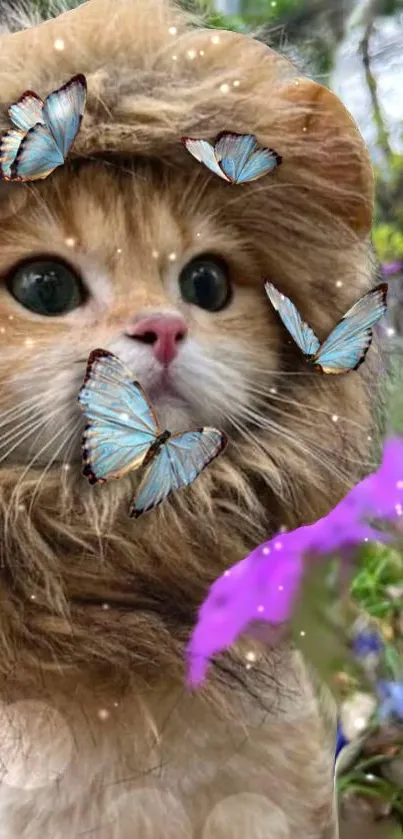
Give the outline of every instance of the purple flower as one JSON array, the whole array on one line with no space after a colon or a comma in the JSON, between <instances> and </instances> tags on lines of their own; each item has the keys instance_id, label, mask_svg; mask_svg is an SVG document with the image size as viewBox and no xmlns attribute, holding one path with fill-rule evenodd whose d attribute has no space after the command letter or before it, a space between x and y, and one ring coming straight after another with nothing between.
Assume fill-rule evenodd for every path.
<instances>
[{"instance_id":1,"label":"purple flower","mask_svg":"<svg viewBox=\"0 0 403 839\"><path fill-rule=\"evenodd\" d=\"M380 681L377 686L379 697L381 701L378 713L382 721L392 718L396 718L401 721L403 721L403 682Z\"/></svg>"},{"instance_id":2,"label":"purple flower","mask_svg":"<svg viewBox=\"0 0 403 839\"><path fill-rule=\"evenodd\" d=\"M378 471L363 480L326 516L315 523L274 537L254 550L250 555L227 571L213 584L207 597L200 609L197 624L188 646L189 682L194 685L203 681L210 657L230 646L249 625L259 620L276 626L290 619L307 565L337 551L342 553L364 541L372 540L389 541L390 535L370 525L368 519L395 519L403 514L403 439L391 438L385 445L382 463Z\"/></svg>"},{"instance_id":3,"label":"purple flower","mask_svg":"<svg viewBox=\"0 0 403 839\"><path fill-rule=\"evenodd\" d=\"M387 263L382 265L382 269L385 277L396 275L398 273L403 270L403 262L395 261L397 262Z\"/></svg>"},{"instance_id":4,"label":"purple flower","mask_svg":"<svg viewBox=\"0 0 403 839\"><path fill-rule=\"evenodd\" d=\"M352 642L352 650L357 658L365 658L368 656L382 652L384 646L383 641L378 632L374 630L368 629L357 633Z\"/></svg>"}]
</instances>

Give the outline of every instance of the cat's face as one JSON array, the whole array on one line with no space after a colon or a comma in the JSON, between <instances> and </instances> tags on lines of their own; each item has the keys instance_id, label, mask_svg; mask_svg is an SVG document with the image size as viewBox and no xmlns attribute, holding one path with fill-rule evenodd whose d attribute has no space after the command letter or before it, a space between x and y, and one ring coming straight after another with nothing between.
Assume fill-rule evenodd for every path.
<instances>
[{"instance_id":1,"label":"cat's face","mask_svg":"<svg viewBox=\"0 0 403 839\"><path fill-rule=\"evenodd\" d=\"M100 163L72 172L60 170L38 187L28 187L27 202L21 211L5 222L0 232L0 373L2 394L0 440L0 460L22 461L36 465L78 457L83 420L76 400L90 351L98 347L110 350L122 360L150 396L161 426L175 432L207 423L225 429L237 438L261 409L269 395L278 364L278 328L263 290L264 277L248 249L248 243L235 224L232 205L242 200L242 194L214 184L207 186L196 171L194 182L176 180L176 174L154 173L145 166L128 173ZM216 189L226 196L217 203Z\"/></svg>"}]
</instances>

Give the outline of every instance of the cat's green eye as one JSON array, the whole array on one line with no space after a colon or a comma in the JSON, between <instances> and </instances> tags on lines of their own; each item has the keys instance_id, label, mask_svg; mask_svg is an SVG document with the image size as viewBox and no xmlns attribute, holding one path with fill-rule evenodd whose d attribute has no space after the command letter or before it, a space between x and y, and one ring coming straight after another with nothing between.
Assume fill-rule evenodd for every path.
<instances>
[{"instance_id":1,"label":"cat's green eye","mask_svg":"<svg viewBox=\"0 0 403 839\"><path fill-rule=\"evenodd\" d=\"M215 254L203 254L190 261L182 270L179 277L179 285L182 297L186 301L208 311L216 312L228 305L232 296L232 289L229 276L229 268L225 260Z\"/></svg>"},{"instance_id":2,"label":"cat's green eye","mask_svg":"<svg viewBox=\"0 0 403 839\"><path fill-rule=\"evenodd\" d=\"M22 306L37 314L45 316L58 316L63 315L77 308L85 301L87 294L82 282L76 273L62 261L41 259L22 263L13 270L6 279L6 286L11 294Z\"/></svg>"}]
</instances>

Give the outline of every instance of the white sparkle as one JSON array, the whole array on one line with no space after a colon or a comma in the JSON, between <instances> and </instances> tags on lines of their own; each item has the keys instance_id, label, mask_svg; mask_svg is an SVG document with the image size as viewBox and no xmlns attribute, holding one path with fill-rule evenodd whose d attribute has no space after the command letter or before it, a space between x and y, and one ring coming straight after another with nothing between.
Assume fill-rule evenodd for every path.
<instances>
[{"instance_id":1,"label":"white sparkle","mask_svg":"<svg viewBox=\"0 0 403 839\"><path fill-rule=\"evenodd\" d=\"M373 436L369 435L367 436L367 440L371 442L372 441L372 437Z\"/></svg>"},{"instance_id":2,"label":"white sparkle","mask_svg":"<svg viewBox=\"0 0 403 839\"><path fill-rule=\"evenodd\" d=\"M172 55L172 60L175 61L177 60L177 55Z\"/></svg>"},{"instance_id":3,"label":"white sparkle","mask_svg":"<svg viewBox=\"0 0 403 839\"><path fill-rule=\"evenodd\" d=\"M305 631L301 631L300 634L301 637L305 637L306 633Z\"/></svg>"},{"instance_id":4,"label":"white sparkle","mask_svg":"<svg viewBox=\"0 0 403 839\"><path fill-rule=\"evenodd\" d=\"M275 387L271 387L273 388L270 388L270 393L273 395L277 394L277 389Z\"/></svg>"},{"instance_id":5,"label":"white sparkle","mask_svg":"<svg viewBox=\"0 0 403 839\"><path fill-rule=\"evenodd\" d=\"M219 44L221 39L219 35L213 35L211 38L211 43L217 45L215 44Z\"/></svg>"},{"instance_id":6,"label":"white sparkle","mask_svg":"<svg viewBox=\"0 0 403 839\"><path fill-rule=\"evenodd\" d=\"M14 317L13 315L9 315L8 318L11 322L14 318Z\"/></svg>"},{"instance_id":7,"label":"white sparkle","mask_svg":"<svg viewBox=\"0 0 403 839\"><path fill-rule=\"evenodd\" d=\"M173 26L172 25L169 29L169 33L172 35L176 35L177 33L177 27Z\"/></svg>"},{"instance_id":8,"label":"white sparkle","mask_svg":"<svg viewBox=\"0 0 403 839\"><path fill-rule=\"evenodd\" d=\"M116 709L119 705L119 703L118 702L114 702L114 707L116 707Z\"/></svg>"},{"instance_id":9,"label":"white sparkle","mask_svg":"<svg viewBox=\"0 0 403 839\"><path fill-rule=\"evenodd\" d=\"M201 238L201 233L199 232L196 233L196 238Z\"/></svg>"},{"instance_id":10,"label":"white sparkle","mask_svg":"<svg viewBox=\"0 0 403 839\"><path fill-rule=\"evenodd\" d=\"M249 670L252 668L252 664L248 663L247 665L246 663L246 669Z\"/></svg>"},{"instance_id":11,"label":"white sparkle","mask_svg":"<svg viewBox=\"0 0 403 839\"><path fill-rule=\"evenodd\" d=\"M362 730L366 727L366 723L367 724L365 719L361 717L357 717L354 721L354 726L358 731Z\"/></svg>"},{"instance_id":12,"label":"white sparkle","mask_svg":"<svg viewBox=\"0 0 403 839\"><path fill-rule=\"evenodd\" d=\"M32 338L28 338L26 339L25 339L24 343L27 348L29 348L33 347L34 343L34 341Z\"/></svg>"},{"instance_id":13,"label":"white sparkle","mask_svg":"<svg viewBox=\"0 0 403 839\"><path fill-rule=\"evenodd\" d=\"M177 254L174 252L173 252L168 255L169 262L170 261L172 262L176 261L177 258Z\"/></svg>"},{"instance_id":14,"label":"white sparkle","mask_svg":"<svg viewBox=\"0 0 403 839\"><path fill-rule=\"evenodd\" d=\"M3 334L4 334L6 330L4 329L6 328L2 327L0 329L0 333Z\"/></svg>"},{"instance_id":15,"label":"white sparkle","mask_svg":"<svg viewBox=\"0 0 403 839\"><path fill-rule=\"evenodd\" d=\"M332 417L332 421L336 423L336 421L337 423L339 418L338 415L334 414L333 414Z\"/></svg>"},{"instance_id":16,"label":"white sparkle","mask_svg":"<svg viewBox=\"0 0 403 839\"><path fill-rule=\"evenodd\" d=\"M399 516L403 515L403 508L401 504L400 503L395 505L395 509L398 516Z\"/></svg>"},{"instance_id":17,"label":"white sparkle","mask_svg":"<svg viewBox=\"0 0 403 839\"><path fill-rule=\"evenodd\" d=\"M364 542L368 542L369 541L368 537L365 537L364 540Z\"/></svg>"},{"instance_id":18,"label":"white sparkle","mask_svg":"<svg viewBox=\"0 0 403 839\"><path fill-rule=\"evenodd\" d=\"M282 542L279 541L274 544L275 551L276 550L281 550L282 548Z\"/></svg>"},{"instance_id":19,"label":"white sparkle","mask_svg":"<svg viewBox=\"0 0 403 839\"><path fill-rule=\"evenodd\" d=\"M35 600L36 599L36 595L34 594L33 593L30 597L31 600Z\"/></svg>"},{"instance_id":20,"label":"white sparkle","mask_svg":"<svg viewBox=\"0 0 403 839\"><path fill-rule=\"evenodd\" d=\"M157 250L153 250L152 252L152 256L154 259L158 259L159 257L159 252Z\"/></svg>"},{"instance_id":21,"label":"white sparkle","mask_svg":"<svg viewBox=\"0 0 403 839\"><path fill-rule=\"evenodd\" d=\"M54 45L55 50L60 51L64 50L65 44L64 40L60 38L59 38L55 40Z\"/></svg>"},{"instance_id":22,"label":"white sparkle","mask_svg":"<svg viewBox=\"0 0 403 839\"><path fill-rule=\"evenodd\" d=\"M303 128L303 132L306 133L308 129L307 128L305 125Z\"/></svg>"},{"instance_id":23,"label":"white sparkle","mask_svg":"<svg viewBox=\"0 0 403 839\"><path fill-rule=\"evenodd\" d=\"M263 605L259 605L257 608L257 611L260 613L264 612L264 607Z\"/></svg>"},{"instance_id":24,"label":"white sparkle","mask_svg":"<svg viewBox=\"0 0 403 839\"><path fill-rule=\"evenodd\" d=\"M299 81L296 81L295 84L297 86L299 86Z\"/></svg>"},{"instance_id":25,"label":"white sparkle","mask_svg":"<svg viewBox=\"0 0 403 839\"><path fill-rule=\"evenodd\" d=\"M117 248L117 253L120 254L122 253L122 248Z\"/></svg>"},{"instance_id":26,"label":"white sparkle","mask_svg":"<svg viewBox=\"0 0 403 839\"><path fill-rule=\"evenodd\" d=\"M277 0L271 0L271 5L273 8L277 6Z\"/></svg>"},{"instance_id":27,"label":"white sparkle","mask_svg":"<svg viewBox=\"0 0 403 839\"><path fill-rule=\"evenodd\" d=\"M253 651L249 651L246 655L246 659L250 662L255 662L257 659L257 654Z\"/></svg>"},{"instance_id":28,"label":"white sparkle","mask_svg":"<svg viewBox=\"0 0 403 839\"><path fill-rule=\"evenodd\" d=\"M240 80L234 80L233 82L233 86L235 87L239 87L240 85Z\"/></svg>"},{"instance_id":29,"label":"white sparkle","mask_svg":"<svg viewBox=\"0 0 403 839\"><path fill-rule=\"evenodd\" d=\"M270 553L271 552L269 547L265 547L262 549L262 553L265 555L269 555Z\"/></svg>"},{"instance_id":30,"label":"white sparkle","mask_svg":"<svg viewBox=\"0 0 403 839\"><path fill-rule=\"evenodd\" d=\"M397 489L401 490L402 488L403 490L403 481L401 480L399 480L396 484Z\"/></svg>"},{"instance_id":31,"label":"white sparkle","mask_svg":"<svg viewBox=\"0 0 403 839\"><path fill-rule=\"evenodd\" d=\"M223 83L222 85L221 83L220 89L221 93L225 94L229 93L230 89L230 85L227 83Z\"/></svg>"},{"instance_id":32,"label":"white sparkle","mask_svg":"<svg viewBox=\"0 0 403 839\"><path fill-rule=\"evenodd\" d=\"M190 60L191 60L195 59L197 54L196 50L192 49L191 49L187 51L187 55Z\"/></svg>"},{"instance_id":33,"label":"white sparkle","mask_svg":"<svg viewBox=\"0 0 403 839\"><path fill-rule=\"evenodd\" d=\"M71 465L69 463L65 463L63 466L63 470L65 471L69 471L71 469Z\"/></svg>"},{"instance_id":34,"label":"white sparkle","mask_svg":"<svg viewBox=\"0 0 403 839\"><path fill-rule=\"evenodd\" d=\"M73 237L67 237L65 240L65 244L69 247L74 247L76 244L76 239Z\"/></svg>"},{"instance_id":35,"label":"white sparkle","mask_svg":"<svg viewBox=\"0 0 403 839\"><path fill-rule=\"evenodd\" d=\"M230 575L230 570L226 570L224 573L224 577L229 577Z\"/></svg>"},{"instance_id":36,"label":"white sparkle","mask_svg":"<svg viewBox=\"0 0 403 839\"><path fill-rule=\"evenodd\" d=\"M126 412L122 412L120 415L120 419L124 422L130 421L129 420L130 418L128 413Z\"/></svg>"},{"instance_id":37,"label":"white sparkle","mask_svg":"<svg viewBox=\"0 0 403 839\"><path fill-rule=\"evenodd\" d=\"M204 56L205 55L205 51L204 50L200 50L199 53L200 56Z\"/></svg>"},{"instance_id":38,"label":"white sparkle","mask_svg":"<svg viewBox=\"0 0 403 839\"><path fill-rule=\"evenodd\" d=\"M104 721L108 719L110 715L109 711L106 709L100 709L98 712L98 716L100 720Z\"/></svg>"},{"instance_id":39,"label":"white sparkle","mask_svg":"<svg viewBox=\"0 0 403 839\"><path fill-rule=\"evenodd\" d=\"M278 588L279 591L283 591L284 589L285 588L281 585L279 585Z\"/></svg>"},{"instance_id":40,"label":"white sparkle","mask_svg":"<svg viewBox=\"0 0 403 839\"><path fill-rule=\"evenodd\" d=\"M103 603L102 605L102 609L106 611L109 610L110 607L108 603Z\"/></svg>"},{"instance_id":41,"label":"white sparkle","mask_svg":"<svg viewBox=\"0 0 403 839\"><path fill-rule=\"evenodd\" d=\"M396 333L395 329L391 327L388 327L386 331L388 336L391 337L395 335Z\"/></svg>"},{"instance_id":42,"label":"white sparkle","mask_svg":"<svg viewBox=\"0 0 403 839\"><path fill-rule=\"evenodd\" d=\"M343 286L343 282L341 280L337 280L335 285L336 285L337 288L341 288Z\"/></svg>"}]
</instances>

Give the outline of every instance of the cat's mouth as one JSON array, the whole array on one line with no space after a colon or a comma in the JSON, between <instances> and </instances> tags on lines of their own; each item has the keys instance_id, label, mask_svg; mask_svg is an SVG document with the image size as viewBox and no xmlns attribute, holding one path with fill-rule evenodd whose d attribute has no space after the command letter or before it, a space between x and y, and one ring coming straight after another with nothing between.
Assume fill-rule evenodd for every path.
<instances>
[{"instance_id":1,"label":"cat's mouth","mask_svg":"<svg viewBox=\"0 0 403 839\"><path fill-rule=\"evenodd\" d=\"M167 368L163 368L157 378L153 380L153 382L148 385L142 385L146 391L149 398L152 402L157 401L162 398L166 399L170 397L178 398L179 395L174 383L172 376Z\"/></svg>"}]
</instances>

